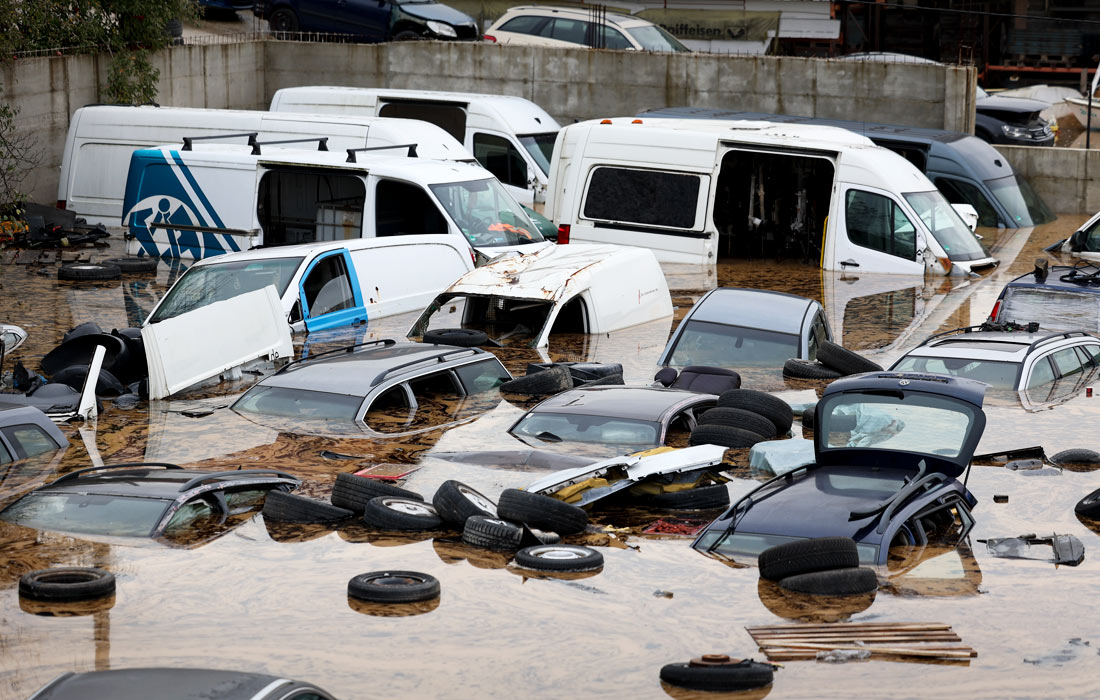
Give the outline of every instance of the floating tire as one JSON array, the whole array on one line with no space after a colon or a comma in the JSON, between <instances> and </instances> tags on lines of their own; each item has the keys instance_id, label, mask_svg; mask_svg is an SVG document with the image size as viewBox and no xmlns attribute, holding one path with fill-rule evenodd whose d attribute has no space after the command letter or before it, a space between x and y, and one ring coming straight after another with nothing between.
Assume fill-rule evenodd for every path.
<instances>
[{"instance_id":1,"label":"floating tire","mask_svg":"<svg viewBox=\"0 0 1100 700\"><path fill-rule=\"evenodd\" d=\"M439 529L443 523L433 505L420 500L390 496L379 496L366 503L362 518L366 525L385 530L426 531Z\"/></svg>"},{"instance_id":2,"label":"floating tire","mask_svg":"<svg viewBox=\"0 0 1100 700\"><path fill-rule=\"evenodd\" d=\"M762 435L740 428L723 425L704 425L696 426L691 432L689 439L689 445L695 445L712 444L732 448L748 448L766 439Z\"/></svg>"},{"instance_id":3,"label":"floating tire","mask_svg":"<svg viewBox=\"0 0 1100 700\"><path fill-rule=\"evenodd\" d=\"M424 501L423 497L415 492L388 484L379 480L348 473L337 474L330 496L330 501L333 505L350 510L357 514L362 514L368 502L373 499L382 496L391 496Z\"/></svg>"},{"instance_id":4,"label":"floating tire","mask_svg":"<svg viewBox=\"0 0 1100 700\"><path fill-rule=\"evenodd\" d=\"M573 388L573 380L568 368L563 366L556 366L507 381L498 386L500 391L506 393L537 395L555 394Z\"/></svg>"},{"instance_id":5,"label":"floating tire","mask_svg":"<svg viewBox=\"0 0 1100 700\"><path fill-rule=\"evenodd\" d=\"M716 407L702 413L697 422L701 425L724 425L744 429L758 434L767 439L775 438L777 434L776 425L769 418L747 409L727 407Z\"/></svg>"},{"instance_id":6,"label":"floating tire","mask_svg":"<svg viewBox=\"0 0 1100 700\"><path fill-rule=\"evenodd\" d=\"M465 524L462 536L462 542L477 547L499 551L510 551L518 549L521 543L523 535L522 527L501 519L475 515L470 517Z\"/></svg>"},{"instance_id":7,"label":"floating tire","mask_svg":"<svg viewBox=\"0 0 1100 700\"><path fill-rule=\"evenodd\" d=\"M435 577L425 573L410 571L377 571L357 575L348 581L348 596L361 600L377 603L409 603L430 600L440 596L440 583Z\"/></svg>"},{"instance_id":8,"label":"floating tire","mask_svg":"<svg viewBox=\"0 0 1100 700\"><path fill-rule=\"evenodd\" d=\"M58 279L74 281L101 281L117 279L121 276L122 272L118 266L111 264L79 263L71 263L58 267Z\"/></svg>"},{"instance_id":9,"label":"floating tire","mask_svg":"<svg viewBox=\"0 0 1100 700\"><path fill-rule=\"evenodd\" d=\"M841 596L861 595L875 591L878 586L877 576L874 570L864 567L829 570L790 576L779 581L779 586L785 590L812 595Z\"/></svg>"},{"instance_id":10,"label":"floating tire","mask_svg":"<svg viewBox=\"0 0 1100 700\"><path fill-rule=\"evenodd\" d=\"M817 351L817 360L822 364L844 375L848 375L869 372L883 371L882 367L876 363L831 341L825 340L821 344Z\"/></svg>"},{"instance_id":11,"label":"floating tire","mask_svg":"<svg viewBox=\"0 0 1100 700\"><path fill-rule=\"evenodd\" d=\"M331 504L275 489L267 493L262 511L265 519L281 522L304 523L331 523L352 518L355 514L350 510L338 507Z\"/></svg>"},{"instance_id":12,"label":"floating tire","mask_svg":"<svg viewBox=\"0 0 1100 700\"><path fill-rule=\"evenodd\" d=\"M827 570L859 567L858 552L855 541L846 537L825 537L794 541L775 546L765 550L758 557L760 576L766 579L776 581L792 576Z\"/></svg>"},{"instance_id":13,"label":"floating tire","mask_svg":"<svg viewBox=\"0 0 1100 700\"><path fill-rule=\"evenodd\" d=\"M1093 519L1100 519L1100 489L1097 489L1080 500L1076 505L1074 509L1077 515Z\"/></svg>"},{"instance_id":14,"label":"floating tire","mask_svg":"<svg viewBox=\"0 0 1100 700\"><path fill-rule=\"evenodd\" d=\"M576 572L591 571L602 568L604 561L602 553L588 547L562 544L545 544L525 548L518 551L515 557L515 564L523 568L541 571L568 572Z\"/></svg>"},{"instance_id":15,"label":"floating tire","mask_svg":"<svg viewBox=\"0 0 1100 700\"><path fill-rule=\"evenodd\" d=\"M801 423L804 430L813 430L814 428L815 413L816 409L816 403L804 409L801 415Z\"/></svg>"},{"instance_id":16,"label":"floating tire","mask_svg":"<svg viewBox=\"0 0 1100 700\"><path fill-rule=\"evenodd\" d=\"M33 571L25 574L19 579L18 589L19 595L32 600L64 602L95 599L115 594L116 584L114 575L100 568L88 567L57 567Z\"/></svg>"},{"instance_id":17,"label":"floating tire","mask_svg":"<svg viewBox=\"0 0 1100 700\"><path fill-rule=\"evenodd\" d=\"M812 361L791 358L785 361L782 372L783 376L788 377L802 379L835 379L841 377L841 373L820 363Z\"/></svg>"},{"instance_id":18,"label":"floating tire","mask_svg":"<svg viewBox=\"0 0 1100 700\"><path fill-rule=\"evenodd\" d=\"M578 386L582 386L619 385L624 385L624 378L622 374L610 374L582 382L578 385L574 379L574 387Z\"/></svg>"},{"instance_id":19,"label":"floating tire","mask_svg":"<svg viewBox=\"0 0 1100 700\"><path fill-rule=\"evenodd\" d=\"M579 507L547 496L516 489L505 489L498 500L497 512L500 517L511 522L523 523L531 527L567 535L582 532L587 525L588 517L586 511Z\"/></svg>"},{"instance_id":20,"label":"floating tire","mask_svg":"<svg viewBox=\"0 0 1100 700\"><path fill-rule=\"evenodd\" d=\"M442 483L433 496L432 502L440 517L446 522L462 527L471 516L478 515L489 517L496 517L496 505L487 497L465 484L454 480L449 480Z\"/></svg>"},{"instance_id":21,"label":"floating tire","mask_svg":"<svg viewBox=\"0 0 1100 700\"><path fill-rule=\"evenodd\" d=\"M765 417L773 423L776 435L784 435L790 430L793 420L793 415L791 407L787 402L769 393L748 389L736 389L724 392L720 395L716 406L726 408L736 408L750 411Z\"/></svg>"},{"instance_id":22,"label":"floating tire","mask_svg":"<svg viewBox=\"0 0 1100 700\"><path fill-rule=\"evenodd\" d=\"M159 259L155 257L134 257L111 258L103 261L103 264L114 265L118 267L122 273L131 274L156 272L159 263Z\"/></svg>"},{"instance_id":23,"label":"floating tire","mask_svg":"<svg viewBox=\"0 0 1100 700\"><path fill-rule=\"evenodd\" d=\"M701 510L723 508L729 505L730 501L728 489L724 483L652 495L643 499L645 504L657 508L680 510Z\"/></svg>"},{"instance_id":24,"label":"floating tire","mask_svg":"<svg viewBox=\"0 0 1100 700\"><path fill-rule=\"evenodd\" d=\"M488 335L483 331L471 329L452 328L450 329L437 329L425 331L422 339L424 343L449 345L461 347L476 347L488 343Z\"/></svg>"},{"instance_id":25,"label":"floating tire","mask_svg":"<svg viewBox=\"0 0 1100 700\"><path fill-rule=\"evenodd\" d=\"M749 660L737 660L721 655L706 655L689 663L677 663L665 665L660 672L661 680L672 685L695 690L714 691L731 691L744 690L762 687L772 683L774 678L774 666Z\"/></svg>"},{"instance_id":26,"label":"floating tire","mask_svg":"<svg viewBox=\"0 0 1100 700\"><path fill-rule=\"evenodd\" d=\"M1080 448L1075 448L1062 451L1049 458L1050 462L1059 465L1066 463L1074 463L1093 464L1100 463L1100 453L1093 450Z\"/></svg>"}]
</instances>

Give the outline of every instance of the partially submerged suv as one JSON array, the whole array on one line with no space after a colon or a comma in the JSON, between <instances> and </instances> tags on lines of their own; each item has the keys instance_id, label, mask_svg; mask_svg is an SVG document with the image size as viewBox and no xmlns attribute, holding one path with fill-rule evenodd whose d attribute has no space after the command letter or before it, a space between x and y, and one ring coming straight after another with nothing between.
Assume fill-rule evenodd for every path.
<instances>
[{"instance_id":1,"label":"partially submerged suv","mask_svg":"<svg viewBox=\"0 0 1100 700\"><path fill-rule=\"evenodd\" d=\"M737 501L699 535L692 546L697 550L729 558L753 558L772 546L802 539L838 536L854 538L862 564L886 565L890 546L962 541L975 523L969 510L978 502L958 478L965 473L987 422L982 409L985 385L969 379L931 375L875 372L838 379L827 387L815 410L815 462L769 480Z\"/></svg>"}]
</instances>

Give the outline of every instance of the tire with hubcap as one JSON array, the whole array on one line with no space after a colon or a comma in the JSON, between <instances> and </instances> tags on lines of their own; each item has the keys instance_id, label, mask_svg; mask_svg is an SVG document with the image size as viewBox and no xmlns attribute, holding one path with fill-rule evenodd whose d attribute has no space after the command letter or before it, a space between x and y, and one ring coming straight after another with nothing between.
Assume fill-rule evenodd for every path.
<instances>
[{"instance_id":1,"label":"tire with hubcap","mask_svg":"<svg viewBox=\"0 0 1100 700\"><path fill-rule=\"evenodd\" d=\"M440 583L435 577L425 573L410 571L378 571L361 574L350 579L348 585L348 596L362 600L379 603L409 603L434 599L440 595Z\"/></svg>"},{"instance_id":2,"label":"tire with hubcap","mask_svg":"<svg viewBox=\"0 0 1100 700\"><path fill-rule=\"evenodd\" d=\"M476 515L491 517L496 517L496 505L487 497L466 484L453 480L449 480L442 483L433 497L432 502L441 518L445 521L459 526L464 526L469 517Z\"/></svg>"},{"instance_id":3,"label":"tire with hubcap","mask_svg":"<svg viewBox=\"0 0 1100 700\"><path fill-rule=\"evenodd\" d=\"M601 553L593 549L583 546L560 544L544 544L525 548L518 551L515 558L516 565L524 568L543 571L572 572L592 571L603 567L604 558Z\"/></svg>"},{"instance_id":4,"label":"tire with hubcap","mask_svg":"<svg viewBox=\"0 0 1100 700\"><path fill-rule=\"evenodd\" d=\"M370 526L386 530L425 531L438 529L443 523L433 505L418 500L389 496L382 496L373 499L366 504L363 515L363 522Z\"/></svg>"}]
</instances>

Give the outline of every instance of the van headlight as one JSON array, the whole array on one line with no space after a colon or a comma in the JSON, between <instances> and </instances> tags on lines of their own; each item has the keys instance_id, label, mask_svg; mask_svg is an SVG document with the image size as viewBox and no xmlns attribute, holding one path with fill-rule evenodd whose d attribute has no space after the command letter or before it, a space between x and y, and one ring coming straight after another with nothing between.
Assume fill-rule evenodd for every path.
<instances>
[{"instance_id":1,"label":"van headlight","mask_svg":"<svg viewBox=\"0 0 1100 700\"><path fill-rule=\"evenodd\" d=\"M1029 138L1029 133L1027 127L1007 124L1004 124L1000 127L1005 135L1012 138Z\"/></svg>"},{"instance_id":2,"label":"van headlight","mask_svg":"<svg viewBox=\"0 0 1100 700\"><path fill-rule=\"evenodd\" d=\"M426 23L429 30L440 36L452 38L457 38L457 34L455 30L452 26L441 22L428 20Z\"/></svg>"}]
</instances>

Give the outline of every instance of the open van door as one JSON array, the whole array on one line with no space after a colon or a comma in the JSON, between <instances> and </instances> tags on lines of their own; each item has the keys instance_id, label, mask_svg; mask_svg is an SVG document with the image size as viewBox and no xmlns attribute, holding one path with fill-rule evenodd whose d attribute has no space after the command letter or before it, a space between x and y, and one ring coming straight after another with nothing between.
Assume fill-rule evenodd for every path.
<instances>
[{"instance_id":1,"label":"open van door","mask_svg":"<svg viewBox=\"0 0 1100 700\"><path fill-rule=\"evenodd\" d=\"M347 250L336 250L317 257L309 265L299 281L299 296L302 316L308 332L366 322L367 317L362 294L351 258Z\"/></svg>"},{"instance_id":2,"label":"open van door","mask_svg":"<svg viewBox=\"0 0 1100 700\"><path fill-rule=\"evenodd\" d=\"M834 204L827 227L827 237L822 263L822 268L857 273L883 273L923 275L925 270L924 256L927 244L922 224L890 192L863 185L858 186L844 185L841 190L839 201Z\"/></svg>"}]
</instances>

